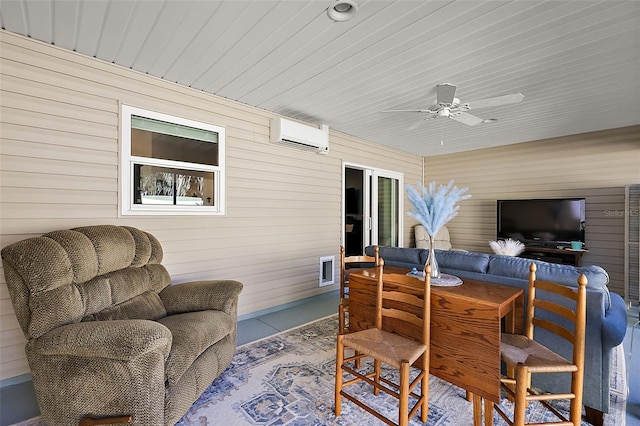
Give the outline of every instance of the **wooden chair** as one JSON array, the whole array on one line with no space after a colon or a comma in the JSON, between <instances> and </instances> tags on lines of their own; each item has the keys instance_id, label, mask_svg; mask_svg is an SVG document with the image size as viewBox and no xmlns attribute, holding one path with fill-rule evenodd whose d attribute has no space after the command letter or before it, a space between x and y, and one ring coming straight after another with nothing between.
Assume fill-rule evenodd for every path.
<instances>
[{"instance_id":1,"label":"wooden chair","mask_svg":"<svg viewBox=\"0 0 640 426\"><path fill-rule=\"evenodd\" d=\"M427 273L424 283L414 278L399 274L383 274L383 259L379 258L376 268L377 284L376 319L375 327L364 330L338 335L337 344L335 395L335 414L340 417L342 397L346 398L389 425L406 426L420 408L421 414L421 421L426 424L428 412L429 348L430 328L430 279ZM372 385L375 396L381 390L399 400L398 419L396 423L346 391L346 387L362 381ZM382 330L383 324L392 324L395 329L403 329L402 323L421 330L421 335L417 338L404 337L394 332ZM373 357L373 371L358 372L348 364L363 357ZM381 362L400 370L399 384L381 376ZM355 273L351 278L351 282L371 286L371 281ZM410 372L411 365L419 369L418 375L411 381ZM355 356L345 357L345 348L355 351ZM414 406L409 410L409 396L416 399ZM346 381L343 378L343 371L353 377ZM420 383L420 394L414 392ZM422 361L416 365L416 361Z\"/></svg>"},{"instance_id":2,"label":"wooden chair","mask_svg":"<svg viewBox=\"0 0 640 426\"><path fill-rule=\"evenodd\" d=\"M353 265L361 266L368 263L372 264L371 267L375 266L379 257L379 249L377 245L375 248L375 256L345 256L345 249L343 245L340 248L341 257L340 286L340 302L338 310L339 314L339 333L343 334L347 328L346 323L345 313L348 313L349 302L348 295L348 280L350 273L355 269L348 266ZM357 270L362 268L354 268Z\"/></svg>"},{"instance_id":3,"label":"wooden chair","mask_svg":"<svg viewBox=\"0 0 640 426\"><path fill-rule=\"evenodd\" d=\"M581 425L584 368L585 325L586 321L586 292L587 280L584 274L579 276L577 289L549 282L536 280L536 265L532 263L530 269L527 303L527 310L523 335L503 333L501 339L501 358L507 367L507 377L501 378L502 386L514 402L513 421L509 418L503 407L485 403L485 424L490 424L493 407L509 425L525 425L525 409L530 401L539 401L557 417L559 421L543 423L536 423L536 425ZM571 385L570 392L557 394L553 394L530 389L531 375L538 373L571 373ZM572 360L567 360L534 340L534 328L544 329L572 343L573 347ZM570 415L569 420L550 404L550 400L570 400ZM537 291L543 291L557 300L563 299L569 300L574 309L537 297ZM474 423L479 424L480 409L474 405ZM540 318L540 311L546 311L546 319ZM550 313L555 320L550 320Z\"/></svg>"},{"instance_id":4,"label":"wooden chair","mask_svg":"<svg viewBox=\"0 0 640 426\"><path fill-rule=\"evenodd\" d=\"M86 416L79 421L78 426L97 426L102 425L125 424L129 424L133 423L133 416L125 416L113 417L99 418L90 416Z\"/></svg>"}]
</instances>

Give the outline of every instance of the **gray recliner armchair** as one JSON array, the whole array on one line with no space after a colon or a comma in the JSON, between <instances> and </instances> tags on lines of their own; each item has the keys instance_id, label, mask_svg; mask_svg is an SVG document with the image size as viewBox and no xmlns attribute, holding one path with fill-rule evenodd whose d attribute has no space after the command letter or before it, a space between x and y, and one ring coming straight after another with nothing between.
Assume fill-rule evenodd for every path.
<instances>
[{"instance_id":1,"label":"gray recliner armchair","mask_svg":"<svg viewBox=\"0 0 640 426\"><path fill-rule=\"evenodd\" d=\"M171 285L169 273L161 264L163 253L161 245L153 235L135 228L107 225L100 225L57 231L21 241L3 248L1 253L6 280L17 318L28 341L25 348L43 420L49 425L76 425L82 418L130 417L136 425L172 425L179 420L198 397L230 364L236 347L237 327L237 300L243 284L230 280L203 281Z\"/></svg>"}]
</instances>

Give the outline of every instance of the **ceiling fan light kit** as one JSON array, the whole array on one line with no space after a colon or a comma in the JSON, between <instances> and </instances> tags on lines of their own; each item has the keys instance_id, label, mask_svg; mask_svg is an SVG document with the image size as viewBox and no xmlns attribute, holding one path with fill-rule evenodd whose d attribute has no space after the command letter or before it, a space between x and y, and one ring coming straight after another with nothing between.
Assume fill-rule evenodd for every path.
<instances>
[{"instance_id":1,"label":"ceiling fan light kit","mask_svg":"<svg viewBox=\"0 0 640 426\"><path fill-rule=\"evenodd\" d=\"M349 20L353 18L357 12L358 6L356 2L352 0L339 0L327 9L328 16L333 20L337 22L341 22Z\"/></svg>"},{"instance_id":2,"label":"ceiling fan light kit","mask_svg":"<svg viewBox=\"0 0 640 426\"><path fill-rule=\"evenodd\" d=\"M437 93L437 97L436 104L426 109L385 110L381 112L407 112L428 114L425 120L441 118L450 118L461 123L471 126L496 122L496 118L486 119L480 118L468 113L469 110L504 105L521 102L525 96L520 93L506 95L480 100L468 103L461 103L460 99L455 97L457 86L447 83L436 85Z\"/></svg>"}]
</instances>

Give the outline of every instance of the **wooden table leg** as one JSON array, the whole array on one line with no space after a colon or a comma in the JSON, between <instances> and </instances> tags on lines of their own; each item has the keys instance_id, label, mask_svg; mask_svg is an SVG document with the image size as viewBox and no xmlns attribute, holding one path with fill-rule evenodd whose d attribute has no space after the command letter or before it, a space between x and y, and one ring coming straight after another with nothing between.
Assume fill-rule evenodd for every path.
<instances>
[{"instance_id":1,"label":"wooden table leg","mask_svg":"<svg viewBox=\"0 0 640 426\"><path fill-rule=\"evenodd\" d=\"M491 401L485 398L484 401L484 426L493 426L493 407L494 403Z\"/></svg>"},{"instance_id":2,"label":"wooden table leg","mask_svg":"<svg viewBox=\"0 0 640 426\"><path fill-rule=\"evenodd\" d=\"M493 426L493 402L476 394L467 391L467 395L472 397L473 403L473 426Z\"/></svg>"},{"instance_id":3,"label":"wooden table leg","mask_svg":"<svg viewBox=\"0 0 640 426\"><path fill-rule=\"evenodd\" d=\"M481 426L482 416L482 400L481 396L467 392L468 396L471 396L473 401L473 426Z\"/></svg>"}]
</instances>

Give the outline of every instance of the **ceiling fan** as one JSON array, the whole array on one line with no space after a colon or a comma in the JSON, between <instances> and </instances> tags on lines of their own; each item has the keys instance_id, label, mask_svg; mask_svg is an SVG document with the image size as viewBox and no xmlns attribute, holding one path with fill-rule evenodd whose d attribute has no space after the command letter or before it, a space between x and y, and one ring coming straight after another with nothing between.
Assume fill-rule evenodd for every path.
<instances>
[{"instance_id":1,"label":"ceiling fan","mask_svg":"<svg viewBox=\"0 0 640 426\"><path fill-rule=\"evenodd\" d=\"M436 85L437 91L437 97L436 104L426 109L415 109L385 110L381 112L406 112L427 114L426 120L440 118L450 118L454 120L470 126L497 121L496 119L482 119L466 112L470 110L498 106L520 102L524 97L521 93L511 94L475 101L468 103L461 103L459 99L455 97L457 86L447 83Z\"/></svg>"}]
</instances>

